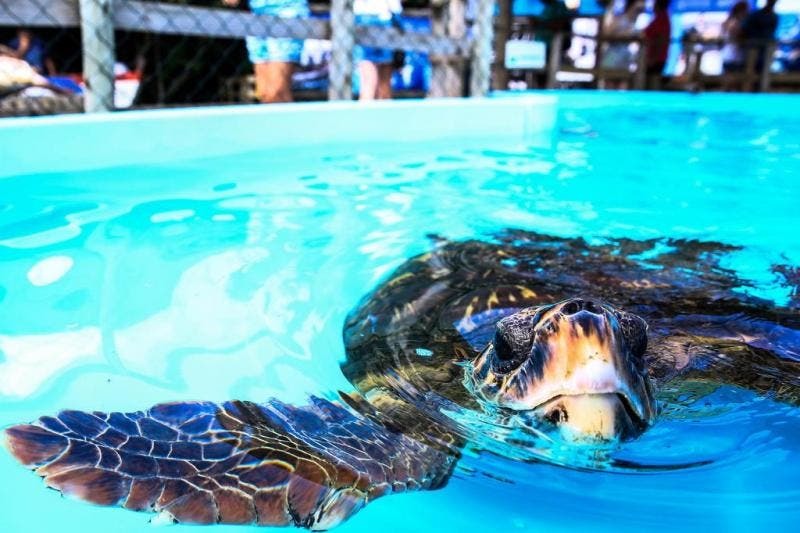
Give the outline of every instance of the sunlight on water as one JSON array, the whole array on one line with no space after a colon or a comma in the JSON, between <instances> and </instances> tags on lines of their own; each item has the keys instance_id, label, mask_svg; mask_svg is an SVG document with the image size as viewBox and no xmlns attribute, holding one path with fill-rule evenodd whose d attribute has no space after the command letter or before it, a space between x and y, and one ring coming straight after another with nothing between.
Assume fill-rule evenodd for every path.
<instances>
[{"instance_id":1,"label":"sunlight on water","mask_svg":"<svg viewBox=\"0 0 800 533\"><path fill-rule=\"evenodd\" d=\"M166 400L279 399L302 404L310 393L334 399L336 391L352 389L338 368L343 356L342 323L359 299L409 256L429 250L433 238L486 237L509 226L597 242L610 237L645 239L663 237L713 240L743 247L726 256L724 265L752 283L739 290L786 305L794 290L773 266L800 264L797 224L800 122L741 114L664 113L640 107L564 110L547 145L469 144L356 146L349 152L328 152L323 148L197 160L179 165L140 166L0 179L0 412L0 427L66 408L135 411ZM800 414L798 410L735 388L721 388L709 396L687 398L681 409L666 409L650 432L614 452L615 459L651 469L617 468L625 474L525 463L504 458L532 459L507 447L508 428L485 428L445 490L382 499L364 510L339 531L438 531L591 528L595 530L711 526L732 530L777 527L800 515ZM141 531L149 516L65 501L2 452L0 462L1 529L79 531L113 522L115 531ZM453 411L475 429L485 422Z\"/></svg>"}]
</instances>

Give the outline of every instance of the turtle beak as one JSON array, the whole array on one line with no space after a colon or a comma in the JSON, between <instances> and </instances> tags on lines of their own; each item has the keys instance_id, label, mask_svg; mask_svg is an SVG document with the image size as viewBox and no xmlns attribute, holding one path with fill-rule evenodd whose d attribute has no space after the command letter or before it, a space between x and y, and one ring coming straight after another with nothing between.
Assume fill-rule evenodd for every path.
<instances>
[{"instance_id":1,"label":"turtle beak","mask_svg":"<svg viewBox=\"0 0 800 533\"><path fill-rule=\"evenodd\" d=\"M655 418L655 404L650 383L639 355L635 355L629 346L612 307L592 300L570 299L555 305L539 316L530 335L530 349L522 362L514 370L500 374L487 371L482 375L481 394L491 393L494 403L519 411L526 411L545 424L558 430L565 439L571 441L623 440L637 437ZM495 346L501 348L507 343L515 340L495 339Z\"/></svg>"}]
</instances>

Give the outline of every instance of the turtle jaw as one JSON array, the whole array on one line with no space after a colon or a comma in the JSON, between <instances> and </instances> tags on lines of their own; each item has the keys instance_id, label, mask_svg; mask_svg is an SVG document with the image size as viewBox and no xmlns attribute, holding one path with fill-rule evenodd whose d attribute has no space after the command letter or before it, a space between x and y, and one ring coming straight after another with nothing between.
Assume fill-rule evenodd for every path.
<instances>
[{"instance_id":1,"label":"turtle jaw","mask_svg":"<svg viewBox=\"0 0 800 533\"><path fill-rule=\"evenodd\" d=\"M533 419L547 422L560 433L564 440L577 443L585 442L590 444L605 441L628 440L637 436L646 428L647 424L636 410L629 398L624 393L616 392L596 393L559 395L532 410Z\"/></svg>"},{"instance_id":2,"label":"turtle jaw","mask_svg":"<svg viewBox=\"0 0 800 533\"><path fill-rule=\"evenodd\" d=\"M622 372L617 364L593 357L568 370L562 378L552 373L552 379L529 380L522 396L514 397L512 390L502 401L506 407L520 411L532 411L545 420L560 419L557 423L562 424L593 416L597 418L597 425L608 429L616 419L620 426L620 436L624 438L638 435L649 425L656 414L649 379L626 367ZM554 409L560 411L563 417L553 413ZM611 356L606 360L615 360Z\"/></svg>"},{"instance_id":3,"label":"turtle jaw","mask_svg":"<svg viewBox=\"0 0 800 533\"><path fill-rule=\"evenodd\" d=\"M590 440L623 440L636 437L650 425L655 417L655 406L651 385L641 357L646 344L640 347L641 338L631 336L617 317L625 315L607 304L577 299L573 299L539 309L523 311L498 323L494 341L473 361L472 384L477 394L490 403L519 412L556 427L571 441Z\"/></svg>"},{"instance_id":4,"label":"turtle jaw","mask_svg":"<svg viewBox=\"0 0 800 533\"><path fill-rule=\"evenodd\" d=\"M513 375L497 376L487 375L489 383L496 379L494 386L487 386L487 380L483 380L483 386L475 388L483 398L497 405L520 413L526 421L533 421L539 428L549 432L556 431L565 441L577 444L631 440L637 437L649 427L655 417L655 406L651 387L648 379L619 373L616 368L609 364L592 361L574 370L568 379L538 380L529 378L534 374L527 362Z\"/></svg>"}]
</instances>

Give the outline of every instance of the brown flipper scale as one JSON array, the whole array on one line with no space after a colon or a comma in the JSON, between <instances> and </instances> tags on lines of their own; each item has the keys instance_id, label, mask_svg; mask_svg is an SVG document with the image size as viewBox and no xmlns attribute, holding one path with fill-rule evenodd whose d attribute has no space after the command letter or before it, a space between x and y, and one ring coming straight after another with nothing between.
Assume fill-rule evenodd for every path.
<instances>
[{"instance_id":1,"label":"brown flipper scale","mask_svg":"<svg viewBox=\"0 0 800 533\"><path fill-rule=\"evenodd\" d=\"M339 404L312 397L310 405L298 408L273 400L268 403L228 402L223 404L183 402L158 405L145 412L101 414L66 410L55 417L43 417L31 424L13 426L5 431L6 445L15 458L44 477L46 484L67 495L101 505L118 505L132 510L157 512L183 523L206 524L212 523L277 525L294 525L322 531L336 525L382 494L413 489L435 489L445 484L455 462L455 456L400 434Z\"/></svg>"}]
</instances>

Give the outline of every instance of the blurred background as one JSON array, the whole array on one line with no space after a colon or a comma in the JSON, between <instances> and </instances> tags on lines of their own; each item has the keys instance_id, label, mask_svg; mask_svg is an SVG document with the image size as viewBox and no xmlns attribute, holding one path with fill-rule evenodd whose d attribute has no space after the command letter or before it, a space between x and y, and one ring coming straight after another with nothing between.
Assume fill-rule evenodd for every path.
<instances>
[{"instance_id":1,"label":"blurred background","mask_svg":"<svg viewBox=\"0 0 800 533\"><path fill-rule=\"evenodd\" d=\"M384 97L484 96L488 91L563 88L649 89L653 90L796 91L800 86L800 0L739 1L742 15L735 15L737 0L674 0L666 3L666 24L654 21L657 8L652 0L409 0L249 0L0 0L0 116L266 101L253 68L259 58L250 41L268 44L262 53L275 43L302 43L291 63L290 95L282 98L299 101ZM747 16L772 8L776 23L771 35L734 31L748 28ZM377 64L377 81L367 79L367 89L362 91L365 58ZM380 93L381 75L392 91Z\"/></svg>"}]
</instances>

